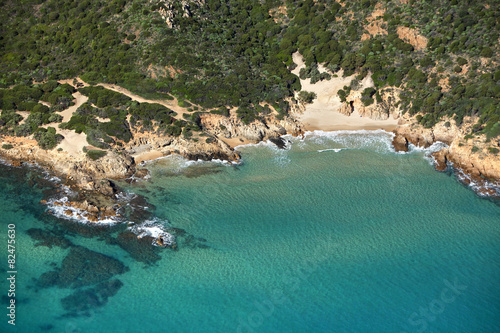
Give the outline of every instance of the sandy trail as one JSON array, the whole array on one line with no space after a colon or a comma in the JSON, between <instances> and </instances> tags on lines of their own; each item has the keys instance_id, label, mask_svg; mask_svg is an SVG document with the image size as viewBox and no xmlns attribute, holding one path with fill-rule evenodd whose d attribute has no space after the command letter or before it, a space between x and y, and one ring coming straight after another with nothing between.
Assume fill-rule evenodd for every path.
<instances>
[{"instance_id":1,"label":"sandy trail","mask_svg":"<svg viewBox=\"0 0 500 333\"><path fill-rule=\"evenodd\" d=\"M54 126L54 124L49 124L44 126L45 127L51 126L56 128L56 132L64 136L64 138L57 147L57 149L60 148L67 152L71 155L75 156L83 153L83 147L88 145L85 134L81 133L79 134L72 130L67 130L59 128L58 125ZM88 101L88 97L83 95L78 92L72 94L76 101L74 105L66 109L59 113L63 118L62 122L68 122L71 118L74 112L83 104Z\"/></svg>"},{"instance_id":2,"label":"sandy trail","mask_svg":"<svg viewBox=\"0 0 500 333\"><path fill-rule=\"evenodd\" d=\"M332 77L331 80L324 80L311 85L310 79L301 80L302 90L316 93L317 97L311 104L307 104L305 108L305 112L295 117L304 124L305 130L323 130L327 131L342 130L378 129L393 130L397 125L398 121L391 118L387 120L375 120L365 117L361 117L357 111L354 111L351 116L347 116L338 112L342 104L336 92L345 86L349 86L355 75L347 77L343 77L343 70L336 73L339 77ZM301 68L305 67L302 56L297 52L293 54L293 60L298 66L291 72L298 76ZM363 88L374 86L370 76L368 76L360 82ZM321 72L325 71L323 66L319 65L318 67Z\"/></svg>"},{"instance_id":3,"label":"sandy trail","mask_svg":"<svg viewBox=\"0 0 500 333\"><path fill-rule=\"evenodd\" d=\"M192 113L185 110L187 109L178 106L178 100L174 96L174 100L168 101L170 100L157 100L147 99L135 94L124 88L116 85L104 83L96 84L112 91L118 92L131 98L131 99L140 103L155 103L160 104L176 112L177 114L176 119L183 119L183 114L187 113L188 115Z\"/></svg>"}]
</instances>

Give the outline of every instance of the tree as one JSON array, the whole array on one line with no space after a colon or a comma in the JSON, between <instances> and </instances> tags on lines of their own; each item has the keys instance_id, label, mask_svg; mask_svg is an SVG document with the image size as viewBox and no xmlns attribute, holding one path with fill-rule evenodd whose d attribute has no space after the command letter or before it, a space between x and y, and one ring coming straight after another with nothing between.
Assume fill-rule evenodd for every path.
<instances>
[{"instance_id":1,"label":"tree","mask_svg":"<svg viewBox=\"0 0 500 333\"><path fill-rule=\"evenodd\" d=\"M314 99L318 98L317 97L316 93L312 92L302 91L300 91L298 95L298 99L302 102L308 104L312 103Z\"/></svg>"}]
</instances>

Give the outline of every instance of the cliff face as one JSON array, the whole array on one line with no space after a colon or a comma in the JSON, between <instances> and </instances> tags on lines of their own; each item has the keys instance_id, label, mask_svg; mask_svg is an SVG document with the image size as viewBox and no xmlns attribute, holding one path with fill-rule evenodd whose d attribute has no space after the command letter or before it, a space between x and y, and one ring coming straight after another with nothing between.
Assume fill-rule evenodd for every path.
<instances>
[{"instance_id":1,"label":"cliff face","mask_svg":"<svg viewBox=\"0 0 500 333\"><path fill-rule=\"evenodd\" d=\"M491 151L500 148L500 140L496 139L488 141L485 135L477 135L467 140L464 138L471 130L477 119L466 117L460 127L457 127L455 123L452 119L444 119L432 128L428 129L423 127L416 121L415 117L403 116L402 119L404 123L394 131L396 135L393 143L396 150L401 151L407 151L409 143L422 147L428 147L433 143L439 141L448 144L448 148L445 148L438 152L433 154L436 161L436 166L438 170L445 170L448 162L450 162L465 173L467 180L485 184L487 183L500 186L500 155ZM484 189L483 194L498 196L497 192L491 189Z\"/></svg>"},{"instance_id":2,"label":"cliff face","mask_svg":"<svg viewBox=\"0 0 500 333\"><path fill-rule=\"evenodd\" d=\"M258 142L265 139L276 138L286 134L291 134L296 135L301 133L301 127L298 122L289 117L285 117L282 121L275 117L271 116L265 118L261 121L257 120L247 125L243 124L233 112L228 118L220 115L208 114L202 116L201 121L203 128L216 136L226 138L232 138L241 137L254 142Z\"/></svg>"},{"instance_id":3,"label":"cliff face","mask_svg":"<svg viewBox=\"0 0 500 333\"><path fill-rule=\"evenodd\" d=\"M143 133L135 133L133 138L125 147L127 153L132 154L143 152L155 151L160 153L164 156L172 154L179 154L189 159L197 159L208 160L212 159L235 160L239 159L239 155L235 152L224 142L216 138L212 142L208 143L205 136L197 138L198 141L188 140L181 137L174 137L159 135L154 132L145 132Z\"/></svg>"}]
</instances>

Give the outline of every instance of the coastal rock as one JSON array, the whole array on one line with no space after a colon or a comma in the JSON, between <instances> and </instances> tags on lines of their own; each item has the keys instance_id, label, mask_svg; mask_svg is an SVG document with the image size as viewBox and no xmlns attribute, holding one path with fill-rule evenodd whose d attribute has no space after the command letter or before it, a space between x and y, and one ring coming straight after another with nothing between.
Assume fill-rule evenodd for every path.
<instances>
[{"instance_id":1,"label":"coastal rock","mask_svg":"<svg viewBox=\"0 0 500 333\"><path fill-rule=\"evenodd\" d=\"M403 118L404 123L395 130L395 136L393 143L396 150L404 150L407 142L420 147L428 147L437 141L446 143L449 147L433 154L436 162L436 168L439 170L445 170L448 163L452 163L454 167L459 169L466 175L461 180L466 183L471 181L475 181L477 191L498 195L490 186L500 186L500 155L489 152L492 148L496 149L500 146L498 142L492 142L488 140L484 134L479 134L465 140L465 136L471 132L472 127L478 120L472 117L465 117L460 127L458 127L453 119L445 118L441 121L431 128L425 128L416 121L416 114L414 117L405 115ZM487 187L480 184L489 184Z\"/></svg>"},{"instance_id":2,"label":"coastal rock","mask_svg":"<svg viewBox=\"0 0 500 333\"><path fill-rule=\"evenodd\" d=\"M409 143L406 137L401 135L395 135L393 139L392 144L396 152L408 152L409 148L408 147L408 143Z\"/></svg>"},{"instance_id":3,"label":"coastal rock","mask_svg":"<svg viewBox=\"0 0 500 333\"><path fill-rule=\"evenodd\" d=\"M288 133L294 135L301 133L301 128L300 124L290 117L285 117L284 119L280 120L273 116L269 116L261 120L256 120L247 125L243 124L234 111L231 111L230 117L226 117L221 115L207 114L201 116L201 123L204 129L219 137L228 138L232 138L241 137L253 142L258 142L266 139L278 137Z\"/></svg>"},{"instance_id":4,"label":"coastal rock","mask_svg":"<svg viewBox=\"0 0 500 333\"><path fill-rule=\"evenodd\" d=\"M434 159L435 163L435 169L442 172L447 170L448 165L447 164L448 160L447 156L448 152L448 149L444 148L437 152L431 154L431 155Z\"/></svg>"}]
</instances>

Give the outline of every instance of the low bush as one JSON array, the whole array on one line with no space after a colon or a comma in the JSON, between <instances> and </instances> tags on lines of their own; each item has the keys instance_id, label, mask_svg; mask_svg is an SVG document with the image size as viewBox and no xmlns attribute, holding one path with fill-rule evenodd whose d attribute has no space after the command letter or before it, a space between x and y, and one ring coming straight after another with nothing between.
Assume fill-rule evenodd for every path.
<instances>
[{"instance_id":1,"label":"low bush","mask_svg":"<svg viewBox=\"0 0 500 333\"><path fill-rule=\"evenodd\" d=\"M100 150L88 150L87 152L87 156L93 160L97 160L100 158L104 157L107 153L106 151Z\"/></svg>"}]
</instances>

